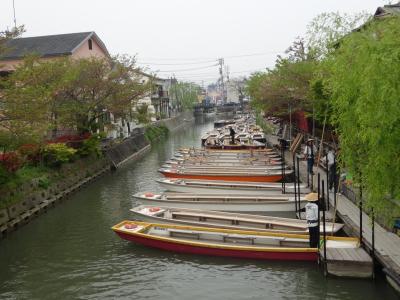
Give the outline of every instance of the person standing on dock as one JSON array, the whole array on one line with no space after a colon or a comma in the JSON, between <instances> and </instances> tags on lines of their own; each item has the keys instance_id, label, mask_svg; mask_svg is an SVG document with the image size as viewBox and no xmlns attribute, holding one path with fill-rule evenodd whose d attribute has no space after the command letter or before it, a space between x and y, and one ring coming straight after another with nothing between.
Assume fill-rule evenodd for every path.
<instances>
[{"instance_id":1,"label":"person standing on dock","mask_svg":"<svg viewBox=\"0 0 400 300\"><path fill-rule=\"evenodd\" d=\"M235 144L235 135L236 133L232 127L233 126L229 126L229 128L231 139L231 144Z\"/></svg>"},{"instance_id":2,"label":"person standing on dock","mask_svg":"<svg viewBox=\"0 0 400 300\"><path fill-rule=\"evenodd\" d=\"M306 146L304 150L304 158L308 159L307 160L307 168L308 174L314 175L313 169L314 163L315 153L317 153L317 149L315 145L314 144L314 139L311 139L311 138L307 140Z\"/></svg>"},{"instance_id":3,"label":"person standing on dock","mask_svg":"<svg viewBox=\"0 0 400 300\"><path fill-rule=\"evenodd\" d=\"M336 166L335 151L331 148L328 152L326 156L327 162L326 162L329 174L329 190L333 190L331 189L334 187L334 183L336 186L335 179L337 176L336 171L337 173Z\"/></svg>"},{"instance_id":4,"label":"person standing on dock","mask_svg":"<svg viewBox=\"0 0 400 300\"><path fill-rule=\"evenodd\" d=\"M319 240L319 228L318 215L319 217L318 210L319 208L316 202L318 201L318 194L316 193L310 193L305 196L305 200L309 201L301 211L305 211L306 215L306 217L309 233L309 243L311 248L318 248Z\"/></svg>"}]
</instances>

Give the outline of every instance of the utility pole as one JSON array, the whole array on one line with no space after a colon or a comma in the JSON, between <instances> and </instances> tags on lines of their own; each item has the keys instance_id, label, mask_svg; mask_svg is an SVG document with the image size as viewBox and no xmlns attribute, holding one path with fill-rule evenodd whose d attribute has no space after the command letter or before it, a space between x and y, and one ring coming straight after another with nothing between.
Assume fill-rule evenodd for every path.
<instances>
[{"instance_id":1,"label":"utility pole","mask_svg":"<svg viewBox=\"0 0 400 300\"><path fill-rule=\"evenodd\" d=\"M220 66L219 71L220 75L221 89L221 94L223 103L225 104L226 102L225 88L223 72L224 68L224 60L225 59L222 58L218 59L219 65Z\"/></svg>"},{"instance_id":2,"label":"utility pole","mask_svg":"<svg viewBox=\"0 0 400 300\"><path fill-rule=\"evenodd\" d=\"M15 30L17 27L16 18L15 7L15 3L14 2L16 1L13 0L13 10L14 22L14 26Z\"/></svg>"}]
</instances>

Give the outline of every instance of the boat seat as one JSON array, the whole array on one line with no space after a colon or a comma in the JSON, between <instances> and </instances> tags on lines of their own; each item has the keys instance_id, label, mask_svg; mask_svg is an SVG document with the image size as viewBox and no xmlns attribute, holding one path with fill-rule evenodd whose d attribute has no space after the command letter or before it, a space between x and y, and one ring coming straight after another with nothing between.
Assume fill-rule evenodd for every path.
<instances>
[{"instance_id":1,"label":"boat seat","mask_svg":"<svg viewBox=\"0 0 400 300\"><path fill-rule=\"evenodd\" d=\"M183 230L171 228L166 229L169 233L171 237L175 237L188 238L200 240L200 233L198 232L191 231L187 230Z\"/></svg>"},{"instance_id":2,"label":"boat seat","mask_svg":"<svg viewBox=\"0 0 400 300\"><path fill-rule=\"evenodd\" d=\"M191 217L203 218L203 220L208 218L209 219L231 220L233 224L234 225L241 222L246 222L260 224L266 224L266 228L273 229L275 225L276 226L282 226L289 227L295 229L301 229L303 226L305 231L307 228L306 224L297 226L288 224L283 222L275 221L271 221L267 223L264 221L260 220L256 220L248 218L234 218L234 219L228 216L217 216L210 214L186 212L182 211L183 212L171 212L173 220L176 216ZM267 224L271 224L269 225L267 227Z\"/></svg>"}]
</instances>

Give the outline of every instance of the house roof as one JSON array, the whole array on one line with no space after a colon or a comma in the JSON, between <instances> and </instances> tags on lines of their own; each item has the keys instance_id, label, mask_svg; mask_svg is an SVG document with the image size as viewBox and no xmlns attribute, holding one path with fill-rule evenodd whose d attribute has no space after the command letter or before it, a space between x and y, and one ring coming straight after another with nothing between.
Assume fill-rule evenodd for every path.
<instances>
[{"instance_id":1,"label":"house roof","mask_svg":"<svg viewBox=\"0 0 400 300\"><path fill-rule=\"evenodd\" d=\"M400 15L400 2L396 3L398 4L385 5L382 7L378 7L374 15L374 17L382 17L388 15Z\"/></svg>"},{"instance_id":2,"label":"house roof","mask_svg":"<svg viewBox=\"0 0 400 300\"><path fill-rule=\"evenodd\" d=\"M31 54L36 54L42 57L49 57L70 55L80 46L90 38L94 39L106 54L108 56L110 56L104 44L100 39L95 32L82 32L78 33L73 33L54 35L19 38L9 40L6 44L7 51L1 58L1 60L8 60L21 59L25 56Z\"/></svg>"}]
</instances>

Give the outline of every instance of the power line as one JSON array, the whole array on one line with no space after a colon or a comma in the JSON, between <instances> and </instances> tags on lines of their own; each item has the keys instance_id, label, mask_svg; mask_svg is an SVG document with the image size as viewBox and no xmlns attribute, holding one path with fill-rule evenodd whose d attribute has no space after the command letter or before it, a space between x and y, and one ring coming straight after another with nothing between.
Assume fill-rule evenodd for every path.
<instances>
[{"instance_id":1,"label":"power line","mask_svg":"<svg viewBox=\"0 0 400 300\"><path fill-rule=\"evenodd\" d=\"M198 62L206 60L217 60L217 58L215 57L207 57L187 58L156 58L146 57L148 58L143 58L143 60L154 61L175 61L186 62L190 61L194 62ZM260 56L272 54L278 54L283 52L281 51L274 51L269 51L254 53L250 53L235 55L228 56L222 55L216 57L233 58L247 57L256 56Z\"/></svg>"},{"instance_id":2,"label":"power line","mask_svg":"<svg viewBox=\"0 0 400 300\"><path fill-rule=\"evenodd\" d=\"M205 61L197 62L179 63L162 63L144 62L137 62L138 64L147 65L167 65L171 66L180 65L190 65L203 64L212 62L216 62L218 60L209 60Z\"/></svg>"},{"instance_id":3,"label":"power line","mask_svg":"<svg viewBox=\"0 0 400 300\"><path fill-rule=\"evenodd\" d=\"M214 64L212 65L206 66L193 68L183 69L166 70L160 71L162 70L156 71L162 73L166 73L183 72L187 71L198 70L205 69L217 66L219 64Z\"/></svg>"}]
</instances>

